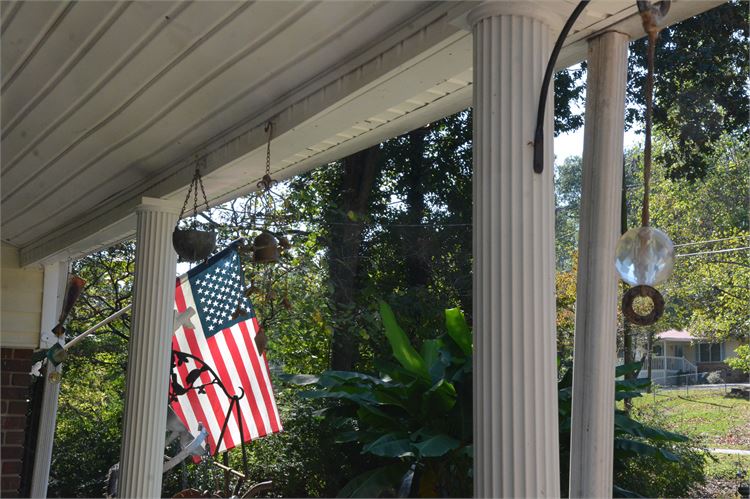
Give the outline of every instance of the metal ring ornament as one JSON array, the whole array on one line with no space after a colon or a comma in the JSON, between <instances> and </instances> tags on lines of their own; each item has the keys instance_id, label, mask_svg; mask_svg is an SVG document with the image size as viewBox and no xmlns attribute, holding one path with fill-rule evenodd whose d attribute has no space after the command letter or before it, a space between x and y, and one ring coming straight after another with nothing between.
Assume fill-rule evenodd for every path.
<instances>
[{"instance_id":1,"label":"metal ring ornament","mask_svg":"<svg viewBox=\"0 0 750 499\"><path fill-rule=\"evenodd\" d=\"M653 324L660 319L664 312L665 302L663 297L660 292L651 286L643 285L639 285L630 288L624 295L622 301L622 310L627 320L636 325L645 326ZM646 297L650 298L653 304L653 308L648 314L644 315L638 314L633 307L633 303L637 297Z\"/></svg>"}]
</instances>

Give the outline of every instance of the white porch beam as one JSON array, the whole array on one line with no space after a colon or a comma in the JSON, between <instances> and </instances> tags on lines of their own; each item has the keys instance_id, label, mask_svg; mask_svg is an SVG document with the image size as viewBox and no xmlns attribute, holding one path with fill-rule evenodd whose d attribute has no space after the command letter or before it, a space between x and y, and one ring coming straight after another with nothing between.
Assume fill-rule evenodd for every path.
<instances>
[{"instance_id":1,"label":"white porch beam","mask_svg":"<svg viewBox=\"0 0 750 499\"><path fill-rule=\"evenodd\" d=\"M612 475L617 316L617 280L614 264L615 247L619 236L620 202L622 178L624 120L628 35L617 32L607 32L589 41L583 159L583 171L574 347L570 473L570 498L612 497Z\"/></svg>"},{"instance_id":2,"label":"white porch beam","mask_svg":"<svg viewBox=\"0 0 750 499\"><path fill-rule=\"evenodd\" d=\"M118 497L161 498L162 475L168 399L168 378L173 317L176 268L176 255L172 246L172 233L180 208L174 203L152 198L144 198L137 209L136 250L132 324L129 344L121 459Z\"/></svg>"},{"instance_id":3,"label":"white porch beam","mask_svg":"<svg viewBox=\"0 0 750 499\"><path fill-rule=\"evenodd\" d=\"M552 148L552 94L548 100L543 174L535 174L532 167L534 132L540 88L556 31L557 19L544 17L544 10L523 2L494 2L481 5L469 15L474 39L474 301L475 352L474 361L474 493L476 497L559 497L559 458L557 410L554 275L554 210Z\"/></svg>"},{"instance_id":4,"label":"white porch beam","mask_svg":"<svg viewBox=\"0 0 750 499\"><path fill-rule=\"evenodd\" d=\"M46 498L49 480L49 476L56 425L60 385L59 381L50 381L50 377L53 373L62 374L62 365L54 366L49 362L45 371L44 389L38 429L31 485L30 496L34 498ZM51 332L57 323L65 290L68 266L65 262L58 262L53 264L44 265L44 272L40 342L40 348L49 348L55 343L64 343L64 338L58 338Z\"/></svg>"}]
</instances>

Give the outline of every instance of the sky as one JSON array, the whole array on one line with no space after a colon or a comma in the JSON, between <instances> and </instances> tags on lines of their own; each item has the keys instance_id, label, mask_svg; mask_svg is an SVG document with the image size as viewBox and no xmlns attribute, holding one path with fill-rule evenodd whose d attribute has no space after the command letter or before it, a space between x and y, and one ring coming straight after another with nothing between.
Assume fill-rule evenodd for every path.
<instances>
[{"instance_id":1,"label":"sky","mask_svg":"<svg viewBox=\"0 0 750 499\"><path fill-rule=\"evenodd\" d=\"M555 164L561 164L568 156L582 156L584 129L582 127L574 132L561 134L554 139ZM643 135L635 133L632 129L625 132L624 139L624 149L628 149L634 144L643 142Z\"/></svg>"}]
</instances>

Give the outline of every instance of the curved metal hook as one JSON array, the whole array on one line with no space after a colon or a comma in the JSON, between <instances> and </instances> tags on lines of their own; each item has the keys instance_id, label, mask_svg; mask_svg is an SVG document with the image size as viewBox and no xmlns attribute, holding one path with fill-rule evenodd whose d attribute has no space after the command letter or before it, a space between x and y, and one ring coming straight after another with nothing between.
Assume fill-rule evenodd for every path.
<instances>
[{"instance_id":1,"label":"curved metal hook","mask_svg":"<svg viewBox=\"0 0 750 499\"><path fill-rule=\"evenodd\" d=\"M653 4L650 0L637 0L636 3L640 14L642 15L646 14L651 16L651 20L654 26L661 26L665 18L669 11L671 4L671 0L665 0L657 4Z\"/></svg>"}]
</instances>

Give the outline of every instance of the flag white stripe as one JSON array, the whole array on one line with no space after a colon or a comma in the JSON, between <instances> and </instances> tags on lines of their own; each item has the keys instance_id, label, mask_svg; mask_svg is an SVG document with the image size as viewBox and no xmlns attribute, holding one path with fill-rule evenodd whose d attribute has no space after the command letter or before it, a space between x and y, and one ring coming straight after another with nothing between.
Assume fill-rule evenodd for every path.
<instances>
[{"instance_id":1,"label":"flag white stripe","mask_svg":"<svg viewBox=\"0 0 750 499\"><path fill-rule=\"evenodd\" d=\"M259 431L255 424L252 414L252 410L249 401L250 394L248 388L244 385L234 362L225 362L227 371L232 381L234 392L239 395L240 392L237 387L242 386L245 392L245 396L238 401L242 411L242 415L249 429L251 438L258 438ZM226 331L222 334L218 334L214 336L222 356L226 359L234 359L224 336L227 332ZM235 327L240 328L236 325L229 330L231 335ZM242 366L242 368L247 370L247 364ZM247 378L253 379L252 375Z\"/></svg>"},{"instance_id":2,"label":"flag white stripe","mask_svg":"<svg viewBox=\"0 0 750 499\"><path fill-rule=\"evenodd\" d=\"M215 359L212 355L204 332L200 320L194 320L195 329L193 329L196 343L199 349L199 353L193 352L193 354L199 357L216 371L218 367L219 361L223 363L222 359ZM225 396L220 388L215 386L207 390L214 388L219 394L217 398L223 410L223 414L214 414L220 424L219 432L214 437L217 441L221 434L221 430L229 408L230 400ZM193 307L197 312L198 308L195 303L188 280L182 283L183 296L185 300L186 307ZM234 443L239 443L240 439L238 425L237 427L236 417L230 417L227 425L227 429ZM223 440L219 450L223 450L226 444Z\"/></svg>"},{"instance_id":3,"label":"flag white stripe","mask_svg":"<svg viewBox=\"0 0 750 499\"><path fill-rule=\"evenodd\" d=\"M194 412L192 405L186 397L186 403L180 403L179 406L186 420L186 424L187 428L198 428L198 421ZM177 373L177 374L179 378L179 373Z\"/></svg>"},{"instance_id":4,"label":"flag white stripe","mask_svg":"<svg viewBox=\"0 0 750 499\"><path fill-rule=\"evenodd\" d=\"M199 395L197 398L204 414L207 420L203 422L206 426L212 437L216 442L221 431L221 427L214 413L213 408L208 397ZM180 351L193 354L184 335L184 331L181 328L175 336L179 345ZM184 402L180 403L182 407L190 406L191 402L184 394L183 397ZM193 427L189 426L188 428L192 431L197 430L197 425ZM211 449L212 453L215 449Z\"/></svg>"},{"instance_id":5,"label":"flag white stripe","mask_svg":"<svg viewBox=\"0 0 750 499\"><path fill-rule=\"evenodd\" d=\"M260 413L266 432L271 433L272 431L265 404L259 384L260 380L256 378L251 359L248 355L253 355L255 350L252 346L245 344L244 336L239 325L232 327L231 330L236 344L246 347L238 347L239 352L243 362L248 368L251 387L254 396L257 403L258 411ZM254 329L252 320L245 322L251 337L251 344L254 344Z\"/></svg>"}]
</instances>

